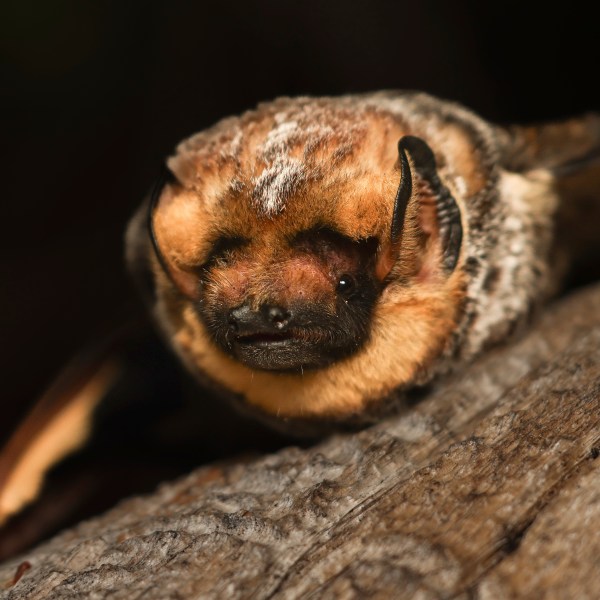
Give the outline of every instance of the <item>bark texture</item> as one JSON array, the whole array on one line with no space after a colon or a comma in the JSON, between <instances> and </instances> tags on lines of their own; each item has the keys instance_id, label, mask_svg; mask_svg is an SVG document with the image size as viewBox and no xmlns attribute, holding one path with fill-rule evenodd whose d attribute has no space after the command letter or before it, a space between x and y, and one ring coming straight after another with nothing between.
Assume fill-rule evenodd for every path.
<instances>
[{"instance_id":1,"label":"bark texture","mask_svg":"<svg viewBox=\"0 0 600 600\"><path fill-rule=\"evenodd\" d=\"M489 353L460 375L443 382L417 405L360 433L334 436L306 450L291 447L257 460L201 468L182 479L164 485L154 494L125 501L106 514L83 523L0 568L0 599L108 598L121 599L354 597L403 598L600 598L600 285L583 290L550 308L524 338ZM22 561L28 561L17 580L15 576Z\"/></svg>"}]
</instances>

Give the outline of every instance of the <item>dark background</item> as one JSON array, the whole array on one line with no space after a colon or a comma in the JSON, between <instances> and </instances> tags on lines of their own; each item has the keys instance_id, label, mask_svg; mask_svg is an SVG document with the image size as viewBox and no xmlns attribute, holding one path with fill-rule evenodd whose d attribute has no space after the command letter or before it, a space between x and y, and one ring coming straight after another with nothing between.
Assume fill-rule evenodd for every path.
<instances>
[{"instance_id":1,"label":"dark background","mask_svg":"<svg viewBox=\"0 0 600 600\"><path fill-rule=\"evenodd\" d=\"M464 103L487 118L501 122L557 118L600 107L597 77L600 54L596 20L573 2L537 14L523 13L525 2L484 3L480 1L400 1L230 0L209 3L149 0L144 2L65 0L4 0L0 22L2 64L4 148L1 206L0 360L2 380L0 434L7 432L71 356L142 309L122 267L122 235L128 217L146 193L163 160L179 140L227 116L279 95L336 94L388 88L416 88Z\"/></svg>"}]
</instances>

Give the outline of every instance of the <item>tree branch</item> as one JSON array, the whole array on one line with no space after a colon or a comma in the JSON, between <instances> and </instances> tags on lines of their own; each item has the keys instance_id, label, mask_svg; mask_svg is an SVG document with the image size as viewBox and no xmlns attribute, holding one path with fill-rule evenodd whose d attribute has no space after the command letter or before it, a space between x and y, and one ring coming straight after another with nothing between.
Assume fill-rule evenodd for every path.
<instances>
[{"instance_id":1,"label":"tree branch","mask_svg":"<svg viewBox=\"0 0 600 600\"><path fill-rule=\"evenodd\" d=\"M550 308L525 337L486 355L462 374L444 381L415 407L357 434L337 435L306 450L291 447L254 461L204 467L179 480L164 485L154 494L125 501L106 514L83 523L0 568L1 598L201 598L360 597L369 593L393 598L501 597L600 597L597 563L600 550L600 285L581 291ZM15 573L23 559L32 564L15 584Z\"/></svg>"}]
</instances>

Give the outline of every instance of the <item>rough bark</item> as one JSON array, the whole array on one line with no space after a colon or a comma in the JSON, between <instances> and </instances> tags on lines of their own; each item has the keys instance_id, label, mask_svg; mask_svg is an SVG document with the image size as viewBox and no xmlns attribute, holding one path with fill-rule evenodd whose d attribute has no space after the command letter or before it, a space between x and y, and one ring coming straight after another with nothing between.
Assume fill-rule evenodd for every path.
<instances>
[{"instance_id":1,"label":"rough bark","mask_svg":"<svg viewBox=\"0 0 600 600\"><path fill-rule=\"evenodd\" d=\"M181 480L165 484L153 495L130 499L102 516L83 523L0 568L0 598L121 598L125 599L353 597L410 598L600 598L600 285L578 293L549 309L525 337L486 355L462 374L446 381L410 410L359 433L335 436L308 449L289 448L251 462L201 468ZM31 565L16 583L17 568L26 559Z\"/></svg>"}]
</instances>

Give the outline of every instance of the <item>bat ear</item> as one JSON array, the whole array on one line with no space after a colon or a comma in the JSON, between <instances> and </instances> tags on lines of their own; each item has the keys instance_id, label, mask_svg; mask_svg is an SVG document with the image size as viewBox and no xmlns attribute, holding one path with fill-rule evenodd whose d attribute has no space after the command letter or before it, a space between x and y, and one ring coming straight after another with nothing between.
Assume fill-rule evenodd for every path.
<instances>
[{"instance_id":1,"label":"bat ear","mask_svg":"<svg viewBox=\"0 0 600 600\"><path fill-rule=\"evenodd\" d=\"M400 182L395 200L390 235L390 239L394 263L402 259L401 253L407 208L411 202L418 202L417 211L419 218L419 224L424 233L428 235L435 234L439 241L443 271L448 275L454 270L458 261L462 239L462 227L460 210L453 196L439 178L435 157L429 145L419 137L407 135L401 138L398 143L399 162L401 173ZM424 193L414 194L414 175L418 178L420 187L424 187Z\"/></svg>"},{"instance_id":2,"label":"bat ear","mask_svg":"<svg viewBox=\"0 0 600 600\"><path fill-rule=\"evenodd\" d=\"M161 213L167 211L169 202L165 197L167 193L167 186L178 183L176 177L165 165L161 174L153 186L148 204L147 223L147 228L152 250L157 261L159 267L178 290L185 296L194 299L197 294L197 277L181 268L169 259L168 252L161 246L160 237L156 225L157 219L160 219Z\"/></svg>"},{"instance_id":3,"label":"bat ear","mask_svg":"<svg viewBox=\"0 0 600 600\"><path fill-rule=\"evenodd\" d=\"M582 116L561 121L524 126L516 125L498 129L502 155L501 162L503 167L511 171L522 172L542 168L550 170L559 178L567 176L590 167L600 168L600 114L590 113Z\"/></svg>"}]
</instances>

